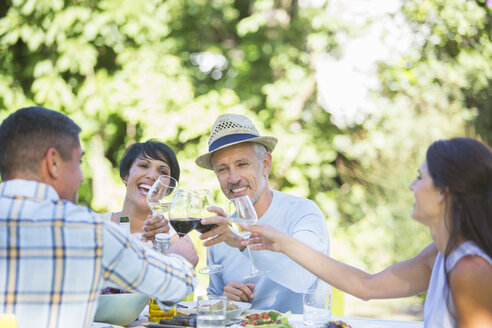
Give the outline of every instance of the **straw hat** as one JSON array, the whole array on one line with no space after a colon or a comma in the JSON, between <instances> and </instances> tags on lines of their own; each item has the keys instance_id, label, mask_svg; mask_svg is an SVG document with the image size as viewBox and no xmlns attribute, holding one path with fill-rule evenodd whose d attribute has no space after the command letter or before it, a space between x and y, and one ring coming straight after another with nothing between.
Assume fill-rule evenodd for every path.
<instances>
[{"instance_id":1,"label":"straw hat","mask_svg":"<svg viewBox=\"0 0 492 328\"><path fill-rule=\"evenodd\" d=\"M210 135L208 144L209 146L208 153L199 156L195 161L198 166L208 169L213 169L211 161L211 157L213 152L232 145L245 142L254 142L265 146L268 152L272 152L277 144L277 138L269 136L261 136L251 120L244 116L235 114L223 114L218 117L212 128Z\"/></svg>"}]
</instances>

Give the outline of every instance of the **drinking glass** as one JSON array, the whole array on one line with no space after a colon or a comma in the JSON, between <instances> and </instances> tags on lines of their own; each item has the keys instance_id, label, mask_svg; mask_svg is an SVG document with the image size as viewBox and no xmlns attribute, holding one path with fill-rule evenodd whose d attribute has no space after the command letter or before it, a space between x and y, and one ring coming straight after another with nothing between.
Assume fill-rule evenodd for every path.
<instances>
[{"instance_id":1,"label":"drinking glass","mask_svg":"<svg viewBox=\"0 0 492 328\"><path fill-rule=\"evenodd\" d=\"M197 191L199 195L200 199L200 219L204 217L208 213L207 208L209 206L214 206L215 204L211 191L205 189L201 189ZM207 260L209 263L208 265L199 269L198 272L202 274L210 274L217 273L223 270L223 266L219 264L213 264L212 259L210 252L210 248L206 247ZM207 232L211 230L217 226L213 224L202 225L199 220L195 228L198 232L203 233Z\"/></svg>"},{"instance_id":2,"label":"drinking glass","mask_svg":"<svg viewBox=\"0 0 492 328\"><path fill-rule=\"evenodd\" d=\"M175 196L178 185L177 180L170 176L164 175L159 176L150 189L147 194L147 202L152 211L154 215L157 213L162 214L166 218L165 214L169 212L173 199Z\"/></svg>"},{"instance_id":3,"label":"drinking glass","mask_svg":"<svg viewBox=\"0 0 492 328\"><path fill-rule=\"evenodd\" d=\"M257 215L249 196L246 195L231 199L227 202L227 210L230 229L239 236L244 238L248 238L250 236L250 232L245 231L241 228L240 224L256 225L257 221ZM249 246L247 246L248 253L250 258L252 269L251 273L245 276L245 278L249 278L261 275L265 273L265 272L260 271L256 268Z\"/></svg>"},{"instance_id":4,"label":"drinking glass","mask_svg":"<svg viewBox=\"0 0 492 328\"><path fill-rule=\"evenodd\" d=\"M331 291L324 289L316 289L303 293L303 317L304 325L309 326L317 327L321 327L331 319Z\"/></svg>"},{"instance_id":5,"label":"drinking glass","mask_svg":"<svg viewBox=\"0 0 492 328\"><path fill-rule=\"evenodd\" d=\"M196 191L179 189L171 205L169 220L171 225L181 238L194 229L200 220L200 197Z\"/></svg>"},{"instance_id":6,"label":"drinking glass","mask_svg":"<svg viewBox=\"0 0 492 328\"><path fill-rule=\"evenodd\" d=\"M225 328L226 322L226 306L227 302L225 296L213 295L206 295L202 296L199 296L197 302L197 328Z\"/></svg>"}]
</instances>

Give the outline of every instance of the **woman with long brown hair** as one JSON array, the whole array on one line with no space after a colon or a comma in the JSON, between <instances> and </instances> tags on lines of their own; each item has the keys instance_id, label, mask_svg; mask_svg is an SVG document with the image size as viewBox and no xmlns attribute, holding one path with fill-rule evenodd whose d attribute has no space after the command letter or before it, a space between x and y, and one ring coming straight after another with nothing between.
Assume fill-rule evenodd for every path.
<instances>
[{"instance_id":1,"label":"woman with long brown hair","mask_svg":"<svg viewBox=\"0 0 492 328\"><path fill-rule=\"evenodd\" d=\"M411 183L410 188L414 192L415 202L411 217L429 227L433 242L412 259L394 264L377 274L369 274L317 252L306 245L267 226L244 226L245 230L253 232L252 237L242 244L250 244L251 249L260 250L266 249L284 253L307 269L335 287L362 299L375 299L405 297L428 291L424 307L424 327L492 327L492 149L480 142L466 137L435 141L428 149L426 159L419 169L417 178Z\"/></svg>"}]
</instances>

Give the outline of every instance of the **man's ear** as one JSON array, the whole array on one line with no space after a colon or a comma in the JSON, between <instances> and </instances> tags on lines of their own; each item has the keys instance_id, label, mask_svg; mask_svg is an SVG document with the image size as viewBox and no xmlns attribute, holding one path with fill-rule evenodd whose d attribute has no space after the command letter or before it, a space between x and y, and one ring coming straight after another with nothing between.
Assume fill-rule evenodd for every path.
<instances>
[{"instance_id":1,"label":"man's ear","mask_svg":"<svg viewBox=\"0 0 492 328\"><path fill-rule=\"evenodd\" d=\"M264 176L268 176L271 170L272 164L272 157L270 152L266 152L263 158L262 163L262 172Z\"/></svg>"},{"instance_id":2,"label":"man's ear","mask_svg":"<svg viewBox=\"0 0 492 328\"><path fill-rule=\"evenodd\" d=\"M61 161L62 160L60 155L58 151L54 148L49 148L45 156L45 160L47 172L50 176L51 178L55 179L59 177L59 173Z\"/></svg>"},{"instance_id":3,"label":"man's ear","mask_svg":"<svg viewBox=\"0 0 492 328\"><path fill-rule=\"evenodd\" d=\"M128 180L128 173L127 175L123 177L122 181L126 187Z\"/></svg>"}]
</instances>

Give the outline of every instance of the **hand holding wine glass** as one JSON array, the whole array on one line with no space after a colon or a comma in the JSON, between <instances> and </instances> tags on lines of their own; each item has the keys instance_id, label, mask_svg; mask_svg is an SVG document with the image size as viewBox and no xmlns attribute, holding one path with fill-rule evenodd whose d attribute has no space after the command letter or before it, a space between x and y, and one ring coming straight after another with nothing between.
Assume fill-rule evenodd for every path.
<instances>
[{"instance_id":1,"label":"hand holding wine glass","mask_svg":"<svg viewBox=\"0 0 492 328\"><path fill-rule=\"evenodd\" d=\"M258 219L256 212L252 203L248 195L235 198L229 200L227 208L228 212L228 218L231 230L239 236L243 238L249 238L250 232L243 229L241 225L256 225ZM249 246L247 248L251 262L252 269L251 273L244 277L247 278L254 277L265 273L258 270L255 265Z\"/></svg>"},{"instance_id":2,"label":"hand holding wine glass","mask_svg":"<svg viewBox=\"0 0 492 328\"><path fill-rule=\"evenodd\" d=\"M253 205L248 196L241 196L229 200L227 209L228 215L229 223L233 232L239 236L243 238L248 238L250 233L242 229L241 224L254 225L257 223L257 215Z\"/></svg>"},{"instance_id":3,"label":"hand holding wine glass","mask_svg":"<svg viewBox=\"0 0 492 328\"><path fill-rule=\"evenodd\" d=\"M153 217L149 219L148 217L144 225L142 233L135 233L137 239L144 241L145 240L153 240L153 236L157 233L162 231L162 219L162 218L156 214L161 214L166 220L168 219L165 214L169 212L169 209L176 192L178 185L177 180L170 176L166 175L162 175L158 177L149 190L147 194L147 202L152 212Z\"/></svg>"},{"instance_id":4,"label":"hand holding wine glass","mask_svg":"<svg viewBox=\"0 0 492 328\"><path fill-rule=\"evenodd\" d=\"M148 215L142 226L142 232L138 234L140 234L141 238L148 240L154 240L156 235L159 233L170 233L170 226L169 222L167 218L160 214L152 214Z\"/></svg>"},{"instance_id":5,"label":"hand holding wine glass","mask_svg":"<svg viewBox=\"0 0 492 328\"><path fill-rule=\"evenodd\" d=\"M250 249L255 250L268 250L276 252L281 252L283 248L289 241L290 236L281 232L278 230L267 224L258 224L253 226L249 225L242 226L243 230L246 230L250 232L249 238L241 241L241 245L245 246L249 245Z\"/></svg>"}]
</instances>

